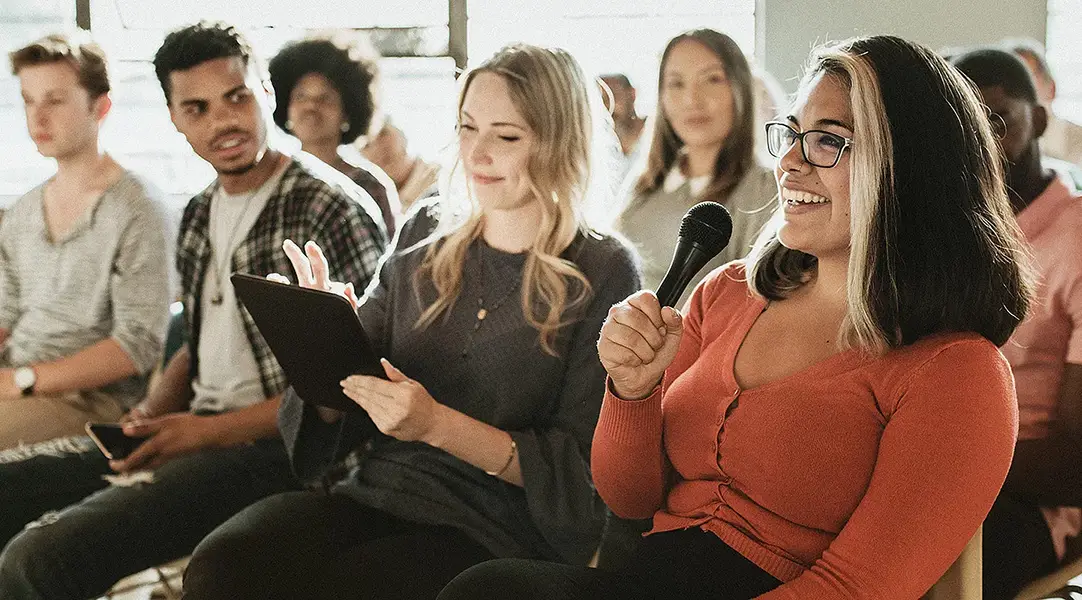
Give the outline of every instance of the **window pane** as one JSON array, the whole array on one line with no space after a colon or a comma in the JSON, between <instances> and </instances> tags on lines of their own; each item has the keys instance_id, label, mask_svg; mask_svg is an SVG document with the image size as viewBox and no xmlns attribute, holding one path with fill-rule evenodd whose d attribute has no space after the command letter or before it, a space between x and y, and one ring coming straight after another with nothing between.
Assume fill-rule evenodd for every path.
<instances>
[{"instance_id":1,"label":"window pane","mask_svg":"<svg viewBox=\"0 0 1082 600\"><path fill-rule=\"evenodd\" d=\"M211 2L204 0L110 0L104 4L115 4L115 9L125 27L135 29L167 30L203 19L220 19L244 27L268 27L313 28L336 27L358 28L369 27L401 27L435 25L446 25L448 16L447 0L385 0L376 4L351 0L326 0L310 5L310 10L296 0L218 0Z\"/></svg>"},{"instance_id":2,"label":"window pane","mask_svg":"<svg viewBox=\"0 0 1082 600\"><path fill-rule=\"evenodd\" d=\"M0 163L0 207L6 206L55 171L54 163L38 154L27 132L18 81L10 72L5 54L47 34L73 28L75 23L74 2L70 0L0 0L0 37L5 55L0 73L0 130L6 133L0 137L0 156L5 157Z\"/></svg>"},{"instance_id":3,"label":"window pane","mask_svg":"<svg viewBox=\"0 0 1082 600\"><path fill-rule=\"evenodd\" d=\"M1078 52L1077 35L1082 25L1082 0L1049 0L1048 7L1047 46L1047 58L1050 68L1056 78L1056 99L1054 103L1054 109L1057 115L1082 124L1082 55Z\"/></svg>"},{"instance_id":4,"label":"window pane","mask_svg":"<svg viewBox=\"0 0 1082 600\"><path fill-rule=\"evenodd\" d=\"M669 39L679 33L692 28L709 27L730 35L750 57L754 49L754 0L729 0L714 2L683 0L575 0L469 0L470 14L468 36L470 63L478 63L506 44L518 41L565 48L578 59L588 74L618 72L626 74L637 89L637 103L641 113L650 115L656 102L657 72L661 52Z\"/></svg>"}]
</instances>

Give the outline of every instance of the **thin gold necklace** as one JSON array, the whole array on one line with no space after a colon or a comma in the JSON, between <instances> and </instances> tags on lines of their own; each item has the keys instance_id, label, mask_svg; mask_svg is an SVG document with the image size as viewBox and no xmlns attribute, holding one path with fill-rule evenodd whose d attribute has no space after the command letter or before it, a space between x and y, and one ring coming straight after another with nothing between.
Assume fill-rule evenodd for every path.
<instances>
[{"instance_id":1,"label":"thin gold necklace","mask_svg":"<svg viewBox=\"0 0 1082 600\"><path fill-rule=\"evenodd\" d=\"M518 287L517 283L509 288L490 308L486 308L484 294L486 290L484 274L485 268L485 262L483 258L483 251L485 244L484 240L479 240L477 253L479 265L478 274L480 293L477 299L477 305L476 320L467 335L467 340L460 356L467 358L475 336L487 317L499 309Z\"/></svg>"}]
</instances>

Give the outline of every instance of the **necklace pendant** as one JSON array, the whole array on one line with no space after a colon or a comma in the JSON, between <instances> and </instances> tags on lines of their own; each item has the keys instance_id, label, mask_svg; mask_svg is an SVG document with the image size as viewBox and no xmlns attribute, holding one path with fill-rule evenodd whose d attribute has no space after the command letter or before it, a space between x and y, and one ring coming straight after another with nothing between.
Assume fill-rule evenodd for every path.
<instances>
[{"instance_id":1,"label":"necklace pendant","mask_svg":"<svg viewBox=\"0 0 1082 600\"><path fill-rule=\"evenodd\" d=\"M482 321L486 318L488 313L486 309L484 308L480 308L482 309L479 309L476 316L477 316L478 321Z\"/></svg>"},{"instance_id":2,"label":"necklace pendant","mask_svg":"<svg viewBox=\"0 0 1082 600\"><path fill-rule=\"evenodd\" d=\"M210 301L212 305L218 306L222 304L224 300L223 296L220 293L216 293L211 299Z\"/></svg>"}]
</instances>

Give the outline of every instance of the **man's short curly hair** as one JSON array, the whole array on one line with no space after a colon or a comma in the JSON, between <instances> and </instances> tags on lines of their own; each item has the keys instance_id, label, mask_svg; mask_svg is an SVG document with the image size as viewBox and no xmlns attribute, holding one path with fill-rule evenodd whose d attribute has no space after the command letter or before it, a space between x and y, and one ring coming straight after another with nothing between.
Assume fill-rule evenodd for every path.
<instances>
[{"instance_id":1,"label":"man's short curly hair","mask_svg":"<svg viewBox=\"0 0 1082 600\"><path fill-rule=\"evenodd\" d=\"M172 72L187 70L214 59L236 57L241 58L245 66L254 63L258 64L250 43L244 35L234 27L222 22L204 20L169 33L153 59L156 74L165 95L168 104L171 100L171 85L170 76Z\"/></svg>"},{"instance_id":2,"label":"man's short curly hair","mask_svg":"<svg viewBox=\"0 0 1082 600\"><path fill-rule=\"evenodd\" d=\"M273 114L274 122L284 129L286 124L291 93L299 80L310 72L324 75L340 94L343 108L349 127L341 136L340 144L348 144L368 133L376 106L373 87L378 75L377 57L363 51L357 45L342 45L330 39L307 39L292 43L283 48L269 63L270 79L277 98L277 105Z\"/></svg>"}]
</instances>

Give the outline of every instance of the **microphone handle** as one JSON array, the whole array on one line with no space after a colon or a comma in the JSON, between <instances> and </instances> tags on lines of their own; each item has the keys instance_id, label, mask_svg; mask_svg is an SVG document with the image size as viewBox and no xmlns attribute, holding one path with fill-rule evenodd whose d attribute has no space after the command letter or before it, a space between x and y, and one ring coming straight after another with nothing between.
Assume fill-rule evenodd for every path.
<instances>
[{"instance_id":1,"label":"microphone handle","mask_svg":"<svg viewBox=\"0 0 1082 600\"><path fill-rule=\"evenodd\" d=\"M715 252L711 253L696 243L681 238L678 242L669 268L657 290L656 294L662 306L676 307L676 305L689 283L702 268L719 253Z\"/></svg>"}]
</instances>

